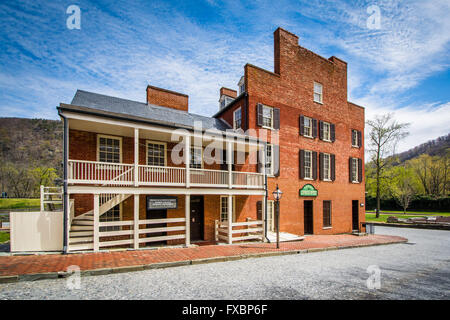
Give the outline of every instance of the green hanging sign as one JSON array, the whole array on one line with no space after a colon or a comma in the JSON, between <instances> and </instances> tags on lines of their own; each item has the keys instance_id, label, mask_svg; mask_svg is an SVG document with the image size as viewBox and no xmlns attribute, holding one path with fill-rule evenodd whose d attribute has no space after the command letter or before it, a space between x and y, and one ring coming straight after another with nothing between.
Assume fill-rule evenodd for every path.
<instances>
[{"instance_id":1,"label":"green hanging sign","mask_svg":"<svg viewBox=\"0 0 450 320\"><path fill-rule=\"evenodd\" d=\"M310 184L306 184L299 190L299 194L300 196L309 197L313 197L318 196L318 190L314 188L314 186Z\"/></svg>"}]
</instances>

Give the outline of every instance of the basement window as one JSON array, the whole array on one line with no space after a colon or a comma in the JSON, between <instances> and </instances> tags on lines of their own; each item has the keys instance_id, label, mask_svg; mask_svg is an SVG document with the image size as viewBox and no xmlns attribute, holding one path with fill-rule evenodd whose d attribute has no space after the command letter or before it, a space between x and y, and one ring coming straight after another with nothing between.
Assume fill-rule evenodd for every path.
<instances>
[{"instance_id":1,"label":"basement window","mask_svg":"<svg viewBox=\"0 0 450 320\"><path fill-rule=\"evenodd\" d=\"M323 203L323 228L330 228L332 224L331 223L331 201L329 200L324 200Z\"/></svg>"},{"instance_id":2,"label":"basement window","mask_svg":"<svg viewBox=\"0 0 450 320\"><path fill-rule=\"evenodd\" d=\"M99 219L100 222L110 222L121 221L121 204L117 205L100 216ZM116 231L121 230L121 226L106 226L104 227L100 227L100 232L111 231Z\"/></svg>"},{"instance_id":3,"label":"basement window","mask_svg":"<svg viewBox=\"0 0 450 320\"><path fill-rule=\"evenodd\" d=\"M220 199L221 204L220 211L220 221L223 222L228 220L228 196L221 196ZM232 200L232 211L233 221L235 221L235 198L233 195Z\"/></svg>"}]
</instances>

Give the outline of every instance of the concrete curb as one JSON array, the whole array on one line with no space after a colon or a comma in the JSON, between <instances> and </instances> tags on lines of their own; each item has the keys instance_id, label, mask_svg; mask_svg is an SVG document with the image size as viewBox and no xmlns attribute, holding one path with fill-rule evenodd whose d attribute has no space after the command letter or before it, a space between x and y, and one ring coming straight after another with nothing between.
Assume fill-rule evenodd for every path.
<instances>
[{"instance_id":1,"label":"concrete curb","mask_svg":"<svg viewBox=\"0 0 450 320\"><path fill-rule=\"evenodd\" d=\"M81 276L92 276L148 270L191 265L196 265L209 263L224 262L253 258L260 258L265 257L289 255L327 251L346 249L359 248L374 246L404 243L408 241L406 238L405 240L393 241L383 243L365 244L342 246L336 246L320 248L301 249L285 251L277 251L245 254L234 256L221 256L209 258L204 258L189 260L155 263L145 265L127 266L108 268L103 268L79 271ZM62 271L57 272L30 274L4 276L0 276L0 284L27 281L45 280L50 279L65 278L73 274L73 273Z\"/></svg>"},{"instance_id":2,"label":"concrete curb","mask_svg":"<svg viewBox=\"0 0 450 320\"><path fill-rule=\"evenodd\" d=\"M393 227L402 228L426 229L429 230L445 230L450 231L450 226L443 225L425 224L405 224L389 223L371 222L369 222L375 226Z\"/></svg>"}]
</instances>

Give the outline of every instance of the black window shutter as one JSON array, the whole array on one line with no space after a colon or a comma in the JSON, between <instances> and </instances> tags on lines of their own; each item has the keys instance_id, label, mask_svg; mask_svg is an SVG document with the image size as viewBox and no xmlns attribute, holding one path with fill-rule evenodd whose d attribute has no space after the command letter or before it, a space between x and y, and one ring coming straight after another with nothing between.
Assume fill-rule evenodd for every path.
<instances>
[{"instance_id":1,"label":"black window shutter","mask_svg":"<svg viewBox=\"0 0 450 320\"><path fill-rule=\"evenodd\" d=\"M257 124L258 126L262 126L263 124L263 108L262 104L257 104Z\"/></svg>"},{"instance_id":2,"label":"black window shutter","mask_svg":"<svg viewBox=\"0 0 450 320\"><path fill-rule=\"evenodd\" d=\"M304 179L304 150L300 150L299 153L299 171L300 179Z\"/></svg>"},{"instance_id":3,"label":"black window shutter","mask_svg":"<svg viewBox=\"0 0 450 320\"><path fill-rule=\"evenodd\" d=\"M330 124L330 137L332 142L336 141L335 140L335 126L334 124Z\"/></svg>"},{"instance_id":4,"label":"black window shutter","mask_svg":"<svg viewBox=\"0 0 450 320\"><path fill-rule=\"evenodd\" d=\"M257 211L257 220L263 220L262 203L262 201L257 201L256 205Z\"/></svg>"},{"instance_id":5,"label":"black window shutter","mask_svg":"<svg viewBox=\"0 0 450 320\"><path fill-rule=\"evenodd\" d=\"M220 166L221 168L221 170L228 170L227 166L226 155L226 150L222 150L222 162Z\"/></svg>"},{"instance_id":6,"label":"black window shutter","mask_svg":"<svg viewBox=\"0 0 450 320\"><path fill-rule=\"evenodd\" d=\"M272 165L274 166L273 170L274 168L273 174L274 172L274 176L278 177L280 174L280 150L279 145L273 145L272 150L274 153L274 162Z\"/></svg>"},{"instance_id":7,"label":"black window shutter","mask_svg":"<svg viewBox=\"0 0 450 320\"><path fill-rule=\"evenodd\" d=\"M313 180L317 180L317 152L312 152L312 164L313 176Z\"/></svg>"},{"instance_id":8,"label":"black window shutter","mask_svg":"<svg viewBox=\"0 0 450 320\"><path fill-rule=\"evenodd\" d=\"M361 184L362 180L362 159L358 159L358 180Z\"/></svg>"},{"instance_id":9,"label":"black window shutter","mask_svg":"<svg viewBox=\"0 0 450 320\"><path fill-rule=\"evenodd\" d=\"M323 161L324 159L324 155L323 153L319 153L319 179L322 180L323 180L323 173L324 165Z\"/></svg>"},{"instance_id":10,"label":"black window shutter","mask_svg":"<svg viewBox=\"0 0 450 320\"><path fill-rule=\"evenodd\" d=\"M323 121L319 121L319 139L322 140L323 140Z\"/></svg>"},{"instance_id":11,"label":"black window shutter","mask_svg":"<svg viewBox=\"0 0 450 320\"><path fill-rule=\"evenodd\" d=\"M273 119L274 129L280 129L280 109L278 108L273 108Z\"/></svg>"},{"instance_id":12,"label":"black window shutter","mask_svg":"<svg viewBox=\"0 0 450 320\"><path fill-rule=\"evenodd\" d=\"M352 182L352 162L353 164L352 159L350 156L349 161L349 181Z\"/></svg>"},{"instance_id":13,"label":"black window shutter","mask_svg":"<svg viewBox=\"0 0 450 320\"><path fill-rule=\"evenodd\" d=\"M357 137L358 139L357 144L360 149L362 145L362 143L361 138L362 140L361 131L357 131Z\"/></svg>"},{"instance_id":14,"label":"black window shutter","mask_svg":"<svg viewBox=\"0 0 450 320\"><path fill-rule=\"evenodd\" d=\"M333 154L331 154L331 161L330 159L331 165L330 163L331 167L331 180L334 181L335 181L335 155Z\"/></svg>"},{"instance_id":15,"label":"black window shutter","mask_svg":"<svg viewBox=\"0 0 450 320\"><path fill-rule=\"evenodd\" d=\"M304 116L302 115L300 115L299 120L300 135L302 135L303 137L304 133Z\"/></svg>"},{"instance_id":16,"label":"black window shutter","mask_svg":"<svg viewBox=\"0 0 450 320\"><path fill-rule=\"evenodd\" d=\"M312 129L312 135L315 139L317 136L317 129L318 131L317 124L317 119L312 119L313 124Z\"/></svg>"}]
</instances>

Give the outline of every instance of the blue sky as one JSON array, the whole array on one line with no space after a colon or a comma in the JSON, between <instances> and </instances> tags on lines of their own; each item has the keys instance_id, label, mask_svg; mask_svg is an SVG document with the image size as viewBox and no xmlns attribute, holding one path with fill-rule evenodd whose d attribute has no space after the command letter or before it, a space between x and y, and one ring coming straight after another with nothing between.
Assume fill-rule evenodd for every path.
<instances>
[{"instance_id":1,"label":"blue sky","mask_svg":"<svg viewBox=\"0 0 450 320\"><path fill-rule=\"evenodd\" d=\"M145 86L149 84L189 94L190 112L211 116L218 110L218 91L221 86L236 88L245 64L250 63L273 71L273 31L280 26L298 35L301 45L325 57L336 56L348 62L349 100L366 107L366 119L385 112L394 112L399 121L411 123L411 135L399 145L399 152L449 132L450 114L450 2L446 0L420 1L332 1L323 0L295 1L221 1L217 0L191 1L4 1L0 2L0 116L15 117L32 117L57 119L56 106L61 102L69 103L77 88L145 102ZM81 30L69 30L66 25L66 10L73 3L81 8ZM369 5L378 5L381 14L380 29L368 29L367 24Z\"/></svg>"}]
</instances>

